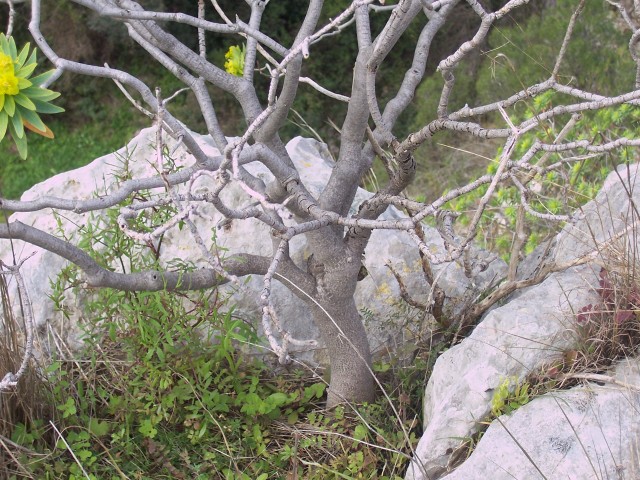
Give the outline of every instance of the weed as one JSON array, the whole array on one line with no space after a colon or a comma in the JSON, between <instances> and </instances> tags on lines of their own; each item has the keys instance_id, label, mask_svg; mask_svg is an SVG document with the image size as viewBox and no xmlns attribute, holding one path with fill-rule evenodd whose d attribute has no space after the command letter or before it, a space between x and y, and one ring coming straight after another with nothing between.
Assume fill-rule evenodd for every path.
<instances>
[{"instance_id":1,"label":"weed","mask_svg":"<svg viewBox=\"0 0 640 480\"><path fill-rule=\"evenodd\" d=\"M531 376L532 380L540 385L544 383L555 388L568 388L575 385L582 378L586 378L590 375L603 373L618 360L636 356L640 341L640 285L633 272L637 266L630 262L621 271L610 259L605 261L610 269L602 267L599 272L598 286L596 290L599 301L585 306L576 312L573 331L576 339L575 347L564 352L562 358L557 361L545 366Z\"/></svg>"},{"instance_id":2,"label":"weed","mask_svg":"<svg viewBox=\"0 0 640 480\"><path fill-rule=\"evenodd\" d=\"M528 381L520 381L514 377L506 377L494 391L491 401L491 408L489 414L483 419L478 422L478 429L474 434L464 438L460 438L461 442L459 447L452 453L447 466L448 470L454 469L465 461L475 449L489 426L494 420L498 420L501 415L509 415L519 408L529 403L532 397L534 392L531 385ZM535 394L541 394L537 390Z\"/></svg>"},{"instance_id":3,"label":"weed","mask_svg":"<svg viewBox=\"0 0 640 480\"><path fill-rule=\"evenodd\" d=\"M491 415L496 418L504 414L509 414L526 404L530 401L530 384L526 382L519 382L513 378L505 378L495 390L491 402Z\"/></svg>"},{"instance_id":4,"label":"weed","mask_svg":"<svg viewBox=\"0 0 640 480\"><path fill-rule=\"evenodd\" d=\"M425 368L434 364L429 351L415 351L413 366L390 359L375 366L400 413L396 418L387 401L357 407L357 413L346 407L327 412L321 408L326 386L317 374L298 369L277 375L258 356L250 353L247 346L261 344L253 326L239 319L215 290L188 294L177 292L128 292L106 289L83 293L76 268L67 267L54 282L52 298L59 315L71 315L65 302L69 289L84 297L83 322L86 349L79 359L61 355L46 368L49 415L36 415L30 420L7 417L6 435L13 444L7 444L7 466L27 478L143 478L250 479L283 478L295 471L298 478L401 479L419 435L418 422ZM109 210L104 217L94 217L81 228L79 244L101 265L135 271L156 267L162 243L139 246L115 227L117 210ZM140 229L163 221L164 217L140 217ZM119 181L130 178L124 156ZM178 262L175 267L188 270L194 266ZM399 421L410 434L405 436Z\"/></svg>"},{"instance_id":5,"label":"weed","mask_svg":"<svg viewBox=\"0 0 640 480\"><path fill-rule=\"evenodd\" d=\"M24 472L24 468L12 462L13 455L12 451L16 448L27 450L35 439L29 435L28 431L40 428L45 421L53 415L52 407L46 400L47 383L36 368L30 368L20 380L15 391L0 393L0 478L9 478L13 475ZM5 276L0 274L0 297L2 308L0 331L0 372L17 372L21 358L23 340L22 335L16 328L18 324L15 313L11 306ZM12 441L17 435L25 440L18 445Z\"/></svg>"}]
</instances>

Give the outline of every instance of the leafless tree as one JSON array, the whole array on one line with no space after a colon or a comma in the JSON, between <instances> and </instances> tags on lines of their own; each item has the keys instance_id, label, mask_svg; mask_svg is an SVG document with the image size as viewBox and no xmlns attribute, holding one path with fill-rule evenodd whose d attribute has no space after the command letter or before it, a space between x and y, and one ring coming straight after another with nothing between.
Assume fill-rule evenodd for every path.
<instances>
[{"instance_id":1,"label":"leafless tree","mask_svg":"<svg viewBox=\"0 0 640 480\"><path fill-rule=\"evenodd\" d=\"M134 0L73 0L80 6L126 26L129 36L195 94L209 133L223 155L213 158L206 155L176 117L164 108L165 102L152 88L125 71L75 62L58 56L40 30L42 0L31 0L30 34L58 72L50 82L67 72L111 79L140 96L159 127L160 150L162 131L179 139L196 159L195 166L173 173L126 181L116 193L83 201L45 197L30 201L0 200L0 209L17 212L50 208L84 213L113 207L143 189L167 187L165 196L144 204L136 202L120 211L119 228L140 241L151 240L181 222L193 227L190 218L204 201L213 205L229 219L257 218L271 227L274 248L272 257L239 254L221 261L203 251L210 268L189 272L159 271L125 274L106 270L76 246L17 221L0 226L0 239L21 239L62 256L83 270L88 285L134 291L168 289L208 289L246 275L265 275L261 299L264 332L282 362L288 362L287 345L296 341L283 331L277 338L272 332L277 323L270 293L272 280L286 279L297 287L294 291L306 302L327 347L332 367L328 406L344 401L370 401L375 393L369 345L354 295L363 253L373 229L404 230L411 235L427 266L446 261L464 261L487 203L500 184L515 185L520 192L521 208L532 215L562 221L568 218L535 211L529 201L536 195L529 186L531 179L571 161L622 147L640 145L640 139L622 137L602 143L586 140L566 142L561 134L554 142L534 141L524 155L514 156L514 148L523 135L538 131L549 120L570 126L582 112L624 104L639 105L640 79L625 92L609 98L561 83L558 74L576 17L584 6L584 0L568 23L566 39L559 47L556 65L548 79L493 103L450 110L449 101L456 84L456 67L483 44L493 24L529 1L510 0L491 13L480 0L402 0L391 6L375 0L356 0L325 25L319 25L324 1L309 0L306 14L291 45L283 45L261 28L261 18L269 0L246 0L252 11L246 22L221 9L215 0L199 0L199 15L148 11ZM349 102L341 128L338 159L328 182L317 199L309 193L289 157L279 134L288 116L302 82L339 102ZM438 132L446 130L465 133L479 139L501 139L503 144L497 171L442 195L431 203L417 202L402 194L415 176L416 164L412 152ZM395 138L396 122L409 106L425 73L434 36L449 22L456 22L451 12L465 1L479 18L479 26L471 39L459 45L437 67L444 80L437 111L431 121L405 138ZM351 90L348 96L327 91L320 80L301 76L302 62L312 62L314 48L329 48L334 34L345 35L347 23L355 23L358 54L353 65ZM391 99L383 105L376 90L376 74L412 22L423 24L410 65ZM234 76L206 59L206 40L214 36L245 37L246 57L242 76ZM210 96L209 84L232 95L241 107L248 126L243 132L223 131L217 118L216 99ZM444 209L448 201L482 187L486 189L465 233L453 231L453 216ZM550 91L562 93L567 101L518 123L509 119L516 103ZM356 214L349 214L358 186L375 161L382 161L390 176L373 197L359 205ZM176 216L150 233L136 232L131 221L146 208L176 208ZM447 246L447 255L435 257L421 239L421 222L433 216ZM170 21L192 26L200 42L194 52L165 29ZM306 265L296 264L289 256L289 242L298 235L304 235L314 255ZM223 204L220 193L231 184L239 184L247 193L247 206L234 209ZM206 193L176 190L201 174L213 175L216 186ZM257 66L265 67L271 76L264 106L260 101L254 77ZM242 165L257 161L265 165L276 179L268 184L248 173ZM391 204L409 213L404 220L382 220L378 218ZM389 17L379 35L373 36L369 17L375 12ZM629 48L640 72L640 61L636 49L639 30L627 15L633 34ZM512 271L497 291L503 295L524 284L518 283ZM482 117L492 113L505 122L500 128L480 125ZM219 22L205 20L205 7L215 9ZM192 228L195 243L203 244L196 229ZM238 139L229 142L228 137L240 134ZM460 322L473 321L469 315Z\"/></svg>"}]
</instances>

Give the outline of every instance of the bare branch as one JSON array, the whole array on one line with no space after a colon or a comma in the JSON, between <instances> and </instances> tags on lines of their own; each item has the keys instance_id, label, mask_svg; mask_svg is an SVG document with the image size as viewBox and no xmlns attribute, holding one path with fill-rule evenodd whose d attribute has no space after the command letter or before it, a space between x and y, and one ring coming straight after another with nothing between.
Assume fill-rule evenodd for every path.
<instances>
[{"instance_id":1,"label":"bare branch","mask_svg":"<svg viewBox=\"0 0 640 480\"><path fill-rule=\"evenodd\" d=\"M576 9L570 20L569 24L555 64L551 76L552 79L557 80L559 70L563 61L569 41L573 33L573 30L578 17L584 9L585 2L586 1L582 0Z\"/></svg>"},{"instance_id":2,"label":"bare branch","mask_svg":"<svg viewBox=\"0 0 640 480\"><path fill-rule=\"evenodd\" d=\"M15 19L15 10L14 1L12 0L7 0L6 3L8 4L9 10L7 22L6 36L8 37L12 35Z\"/></svg>"},{"instance_id":3,"label":"bare branch","mask_svg":"<svg viewBox=\"0 0 640 480\"><path fill-rule=\"evenodd\" d=\"M33 356L35 331L35 326L31 301L23 278L20 272L20 267L31 257L29 256L15 265L8 265L0 261L0 274L4 275L9 274L13 275L17 283L18 290L23 306L26 339L23 357L19 369L14 373L8 371L0 382L0 392L15 388L20 380L27 370L30 360Z\"/></svg>"}]
</instances>

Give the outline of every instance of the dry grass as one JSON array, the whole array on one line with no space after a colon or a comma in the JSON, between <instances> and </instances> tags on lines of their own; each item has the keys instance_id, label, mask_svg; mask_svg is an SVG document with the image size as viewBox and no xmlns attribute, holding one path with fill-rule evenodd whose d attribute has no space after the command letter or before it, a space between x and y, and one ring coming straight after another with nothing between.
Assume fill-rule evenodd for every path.
<instances>
[{"instance_id":1,"label":"dry grass","mask_svg":"<svg viewBox=\"0 0 640 480\"><path fill-rule=\"evenodd\" d=\"M575 335L575 346L563 352L562 358L533 373L529 378L534 390L543 393L551 388L564 389L574 386L591 375L605 374L619 360L637 357L640 347L640 255L638 251L640 244L637 230L640 217L629 184L634 185L628 174L621 182L625 187L629 205L626 212L607 211L598 213L599 223L597 230L604 232L622 229L622 233L614 234L604 241L596 234L593 226L589 226L591 242L597 246L598 283L595 289L597 300L576 312L567 328Z\"/></svg>"},{"instance_id":2,"label":"dry grass","mask_svg":"<svg viewBox=\"0 0 640 480\"><path fill-rule=\"evenodd\" d=\"M0 392L0 479L9 478L14 474L19 478L32 478L20 464L26 459L40 455L10 441L16 425L20 424L29 425L52 416L52 407L46 402L46 382L37 368L30 368L20 380L17 387L13 392ZM23 353L23 333L19 328L19 318L11 308L5 276L0 275L0 298L2 302L2 312L0 328L0 378L4 376L6 372L15 372L19 368Z\"/></svg>"}]
</instances>

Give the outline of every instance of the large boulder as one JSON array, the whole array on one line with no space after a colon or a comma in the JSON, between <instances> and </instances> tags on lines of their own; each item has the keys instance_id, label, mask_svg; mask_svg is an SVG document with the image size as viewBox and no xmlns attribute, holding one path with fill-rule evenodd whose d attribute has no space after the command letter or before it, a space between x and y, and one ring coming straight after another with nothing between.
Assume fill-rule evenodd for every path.
<instances>
[{"instance_id":1,"label":"large boulder","mask_svg":"<svg viewBox=\"0 0 640 480\"><path fill-rule=\"evenodd\" d=\"M389 230L374 231L363 261L369 274L359 283L356 292L357 305L362 310L373 352L384 350L402 334L401 321L404 317L397 283L384 262L389 262L402 274L410 291L418 298L425 298L429 288L424 279L416 246L406 233ZM152 176L157 172L154 129L145 129L122 150L100 158L82 168L55 176L25 192L22 199L29 200L47 195L66 198L83 199L115 190L125 170L128 177L137 178ZM57 313L50 298L51 285L67 262L53 254L22 242L0 241L0 259L11 262L13 249L18 260L34 253L23 269L28 290L33 302L36 324L41 331L52 329L73 346L80 347L82 342L76 323L82 321L82 293L67 299L67 316ZM253 219L223 223L223 218L210 204L199 205L194 221L208 248L212 248L212 229L216 231L216 242L220 252L227 255L240 252L271 256L274 250L267 225ZM309 191L316 197L326 184L334 166L325 145L313 140L297 137L288 143L287 149ZM85 214L47 209L36 212L13 214L11 218L76 242L83 236L83 225L94 224L104 212ZM495 261L475 279L468 279L458 263L444 264L436 268L440 285L454 301L484 288L501 276L505 268L503 262ZM296 339L318 339L319 334L304 303L282 285L275 282L273 290L276 307L284 326ZM163 238L160 259L167 264L176 259L199 265L207 265L187 229L172 228ZM260 310L256 301L263 286L261 276L253 276L241 292L222 289L232 295L228 304L235 306L234 313L254 322L260 318ZM223 199L230 208L245 206L252 201L241 188L232 186L225 189ZM292 241L291 255L299 265L304 265L310 253L303 237ZM425 227L426 243L433 252L444 252L443 242L435 230ZM211 138L193 133L202 149L211 156L219 155ZM177 168L193 164L193 158L179 146L173 156ZM262 164L252 163L246 166L248 171L266 181L273 177ZM307 352L298 352L298 356L314 362L326 362L322 348ZM354 207L372 194L360 188L354 201ZM394 208L388 208L383 218L399 218L403 215ZM196 188L209 188L208 177L201 177ZM171 151L176 144L169 138L168 147ZM19 299L14 290L12 296L14 303ZM120 265L114 264L113 269L121 269Z\"/></svg>"},{"instance_id":2,"label":"large boulder","mask_svg":"<svg viewBox=\"0 0 640 480\"><path fill-rule=\"evenodd\" d=\"M488 478L495 480L530 479L566 479L599 480L604 478L629 479L640 479L640 449L638 445L640 434L640 365L639 359L627 359L618 364L608 376L620 383L589 382L581 386L544 395L521 407L512 414L502 416L491 424L468 460L451 474L445 476L444 480L462 480Z\"/></svg>"},{"instance_id":3,"label":"large boulder","mask_svg":"<svg viewBox=\"0 0 640 480\"><path fill-rule=\"evenodd\" d=\"M451 455L482 426L479 422L488 417L494 391L507 378L522 380L538 368L562 358L563 353L576 347L579 337L575 332L575 313L587 305L600 301L595 291L600 268L593 263L587 263L553 274L540 284L517 293L504 305L489 312L469 337L440 356L426 387L424 405L424 433L416 450L416 456L406 475L407 480L438 479L449 472ZM633 165L611 173L596 198L584 206L546 249L542 249L525 262L522 275L527 276L549 262L564 264L586 257L596 262L611 246L630 245L638 247L634 210L640 199L640 190L637 186L638 165ZM517 425L521 432L530 431L525 445L532 450L555 447L546 432L533 432L537 427L561 414L558 405L564 405L563 400L585 395L589 388L576 393L551 396L545 401L533 402L526 412L534 408L542 409L531 423L517 423L516 415L505 424L509 431ZM492 456L479 457L490 459L475 471L472 467L460 467L460 473L445 478L541 478L525 460L521 462L521 470L502 475L501 463L497 461L490 468L491 460L503 456L501 452ZM626 429L627 424L637 426L636 413L630 404L613 418L600 417L605 429ZM500 424L491 428L492 435L485 434L477 447L480 452L487 452L491 447L482 444L492 442ZM546 478L592 478L576 475L553 475ZM588 445L597 438L579 438ZM586 437L594 432L586 428L582 434ZM517 418L524 418L525 412L517 414Z\"/></svg>"},{"instance_id":4,"label":"large boulder","mask_svg":"<svg viewBox=\"0 0 640 480\"><path fill-rule=\"evenodd\" d=\"M572 309L595 301L589 282L596 278L590 267L583 266L552 276L540 285L531 289L505 305L490 312L469 337L442 354L437 361L426 388L424 403L424 431L415 453L426 471L424 475L415 464L408 472L407 479L435 479L447 472L451 455L481 427L480 422L489 414L493 392L507 377L523 378L542 363L554 361L575 342L570 330Z\"/></svg>"}]
</instances>

